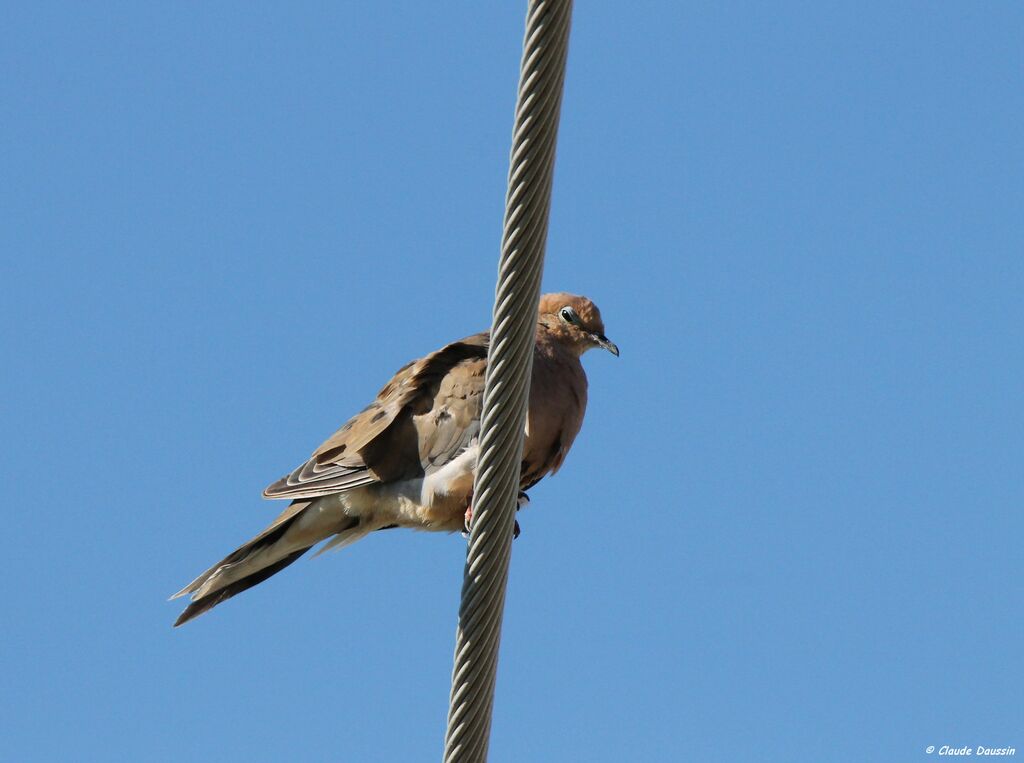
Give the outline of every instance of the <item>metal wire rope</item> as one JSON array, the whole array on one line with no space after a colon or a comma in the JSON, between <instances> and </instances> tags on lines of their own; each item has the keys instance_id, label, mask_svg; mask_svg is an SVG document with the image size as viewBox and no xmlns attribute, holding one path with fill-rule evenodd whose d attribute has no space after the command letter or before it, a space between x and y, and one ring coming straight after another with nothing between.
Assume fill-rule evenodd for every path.
<instances>
[{"instance_id":1,"label":"metal wire rope","mask_svg":"<svg viewBox=\"0 0 1024 763\"><path fill-rule=\"evenodd\" d=\"M486 760L488 747L500 635L519 481L540 288L549 214L554 159L572 8L572 0L529 0L510 162L501 254L492 323L491 340L481 423L480 447L474 491L472 528L469 540L459 616L444 758L445 763Z\"/></svg>"}]
</instances>

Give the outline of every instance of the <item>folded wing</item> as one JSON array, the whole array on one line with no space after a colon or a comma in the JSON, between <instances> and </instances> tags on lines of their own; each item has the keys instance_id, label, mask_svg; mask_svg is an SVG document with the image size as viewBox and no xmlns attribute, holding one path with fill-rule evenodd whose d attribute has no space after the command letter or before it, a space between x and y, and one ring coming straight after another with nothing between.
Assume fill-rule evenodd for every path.
<instances>
[{"instance_id":1,"label":"folded wing","mask_svg":"<svg viewBox=\"0 0 1024 763\"><path fill-rule=\"evenodd\" d=\"M489 336L484 332L453 343L400 369L369 406L351 419L317 449L309 460L264 490L265 497L296 499L319 497L370 484L414 477L441 467L464 450L477 435Z\"/></svg>"}]
</instances>

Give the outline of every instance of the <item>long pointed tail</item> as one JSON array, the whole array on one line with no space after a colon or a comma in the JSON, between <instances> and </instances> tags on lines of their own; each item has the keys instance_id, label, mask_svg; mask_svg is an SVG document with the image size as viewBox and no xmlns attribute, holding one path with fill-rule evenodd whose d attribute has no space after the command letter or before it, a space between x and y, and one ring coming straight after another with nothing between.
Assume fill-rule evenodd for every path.
<instances>
[{"instance_id":1,"label":"long pointed tail","mask_svg":"<svg viewBox=\"0 0 1024 763\"><path fill-rule=\"evenodd\" d=\"M359 519L345 515L339 508L324 499L296 500L264 531L207 570L171 598L176 598L191 594L192 601L173 624L177 627L202 614L224 601L262 582L294 562L318 542L337 533L341 542L352 542L367 533L359 527Z\"/></svg>"},{"instance_id":2,"label":"long pointed tail","mask_svg":"<svg viewBox=\"0 0 1024 763\"><path fill-rule=\"evenodd\" d=\"M235 595L262 582L286 567L303 555L309 548L304 548L292 553L274 563L199 598L195 598L182 612L174 623L175 628L195 618Z\"/></svg>"}]
</instances>

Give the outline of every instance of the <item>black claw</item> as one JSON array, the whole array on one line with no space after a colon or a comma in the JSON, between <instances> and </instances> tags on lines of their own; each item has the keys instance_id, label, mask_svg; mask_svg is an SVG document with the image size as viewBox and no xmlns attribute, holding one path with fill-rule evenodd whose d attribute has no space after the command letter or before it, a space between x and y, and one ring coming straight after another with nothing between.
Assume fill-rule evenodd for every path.
<instances>
[{"instance_id":1,"label":"black claw","mask_svg":"<svg viewBox=\"0 0 1024 763\"><path fill-rule=\"evenodd\" d=\"M515 520L513 532L513 536L514 540L520 536L521 532L520 526L517 520Z\"/></svg>"}]
</instances>

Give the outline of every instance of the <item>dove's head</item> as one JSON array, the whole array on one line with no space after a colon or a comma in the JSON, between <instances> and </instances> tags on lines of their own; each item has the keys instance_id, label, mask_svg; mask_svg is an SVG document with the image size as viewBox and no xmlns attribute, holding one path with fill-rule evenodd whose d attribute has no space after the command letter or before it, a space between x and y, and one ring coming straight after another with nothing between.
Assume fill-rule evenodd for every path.
<instances>
[{"instance_id":1,"label":"dove's head","mask_svg":"<svg viewBox=\"0 0 1024 763\"><path fill-rule=\"evenodd\" d=\"M566 346L578 356L592 348L599 347L607 350L618 357L619 353L618 347L605 336L605 329L599 309L591 300L586 297L561 292L542 295L540 300L539 311L539 321L558 341Z\"/></svg>"}]
</instances>

